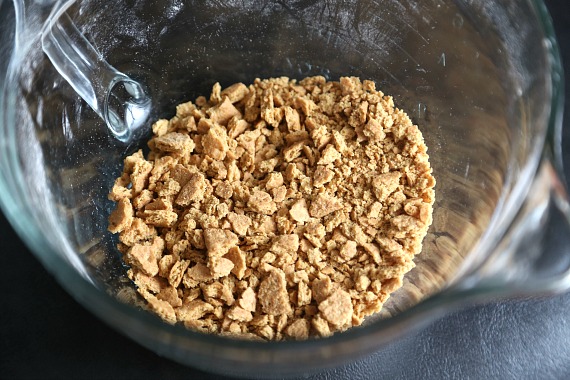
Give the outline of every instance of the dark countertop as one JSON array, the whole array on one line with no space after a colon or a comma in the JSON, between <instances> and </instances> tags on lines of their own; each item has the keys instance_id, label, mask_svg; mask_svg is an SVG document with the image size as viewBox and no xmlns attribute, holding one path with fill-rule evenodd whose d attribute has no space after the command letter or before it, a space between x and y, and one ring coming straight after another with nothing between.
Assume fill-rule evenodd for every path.
<instances>
[{"instance_id":1,"label":"dark countertop","mask_svg":"<svg viewBox=\"0 0 570 380\"><path fill-rule=\"evenodd\" d=\"M61 288L23 244L0 213L0 287L3 292L0 310L0 378L62 378L158 378L227 379L185 367L152 353L109 327L88 312ZM437 320L421 331L413 334L370 357L347 366L325 372L308 379L431 378L451 378L570 379L570 293L548 297L498 302L468 308ZM567 2L560 0L547 0L547 5L551 11L562 53L566 74L566 91L565 114L570 115L570 8ZM563 149L567 175L570 179L570 116L564 121ZM383 363L392 362L393 366L379 366L380 356Z\"/></svg>"}]
</instances>

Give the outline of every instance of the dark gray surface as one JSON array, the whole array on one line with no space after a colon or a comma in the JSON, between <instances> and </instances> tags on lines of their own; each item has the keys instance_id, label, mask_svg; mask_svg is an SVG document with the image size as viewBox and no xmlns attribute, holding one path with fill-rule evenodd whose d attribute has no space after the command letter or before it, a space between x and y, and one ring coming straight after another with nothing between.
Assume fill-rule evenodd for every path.
<instances>
[{"instance_id":1,"label":"dark gray surface","mask_svg":"<svg viewBox=\"0 0 570 380\"><path fill-rule=\"evenodd\" d=\"M215 376L182 366L160 357L126 338L94 317L65 293L26 248L0 213L0 288L2 292L0 307L0 378L106 378L153 378L222 379ZM349 365L314 376L307 379L415 379L465 378L480 379L570 379L570 293L551 297L500 302L470 308L439 319L420 332L411 335L372 356ZM546 1L552 14L567 74L565 114L570 115L570 12L566 0ZM567 178L570 178L570 117L564 123L564 147Z\"/></svg>"}]
</instances>

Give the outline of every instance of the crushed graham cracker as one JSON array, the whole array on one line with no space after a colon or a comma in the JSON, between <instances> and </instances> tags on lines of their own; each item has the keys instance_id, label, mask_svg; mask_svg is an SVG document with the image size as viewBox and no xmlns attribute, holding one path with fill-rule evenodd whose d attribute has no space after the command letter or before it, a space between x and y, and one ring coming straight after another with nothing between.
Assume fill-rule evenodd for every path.
<instances>
[{"instance_id":1,"label":"crushed graham cracker","mask_svg":"<svg viewBox=\"0 0 570 380\"><path fill-rule=\"evenodd\" d=\"M366 317L378 312L393 291L401 287L403 275L412 269L431 221L435 184L422 134L404 112L394 107L393 99L376 90L374 82L346 76L336 83L319 76L296 81L285 77L254 81L250 87L240 82L224 89L216 82L208 101L204 96L177 106L174 118L155 122L146 159L140 150L125 159L123 175L116 180L108 198L118 203L109 218L109 231L119 234L119 250L129 268L128 274L150 309L166 321L204 332L268 340L297 339L329 335L361 324Z\"/></svg>"}]
</instances>

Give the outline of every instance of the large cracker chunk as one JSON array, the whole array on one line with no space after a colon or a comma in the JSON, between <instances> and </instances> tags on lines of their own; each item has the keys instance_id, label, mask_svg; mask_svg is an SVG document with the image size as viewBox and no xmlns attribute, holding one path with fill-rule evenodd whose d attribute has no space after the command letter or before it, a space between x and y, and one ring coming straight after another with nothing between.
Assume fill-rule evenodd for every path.
<instances>
[{"instance_id":1,"label":"large cracker chunk","mask_svg":"<svg viewBox=\"0 0 570 380\"><path fill-rule=\"evenodd\" d=\"M331 294L328 298L319 303L319 310L324 318L331 324L335 326L343 326L349 324L351 320L353 312L353 309L350 295L346 291L339 289Z\"/></svg>"},{"instance_id":2,"label":"large cracker chunk","mask_svg":"<svg viewBox=\"0 0 570 380\"><path fill-rule=\"evenodd\" d=\"M270 271L260 284L258 294L258 300L264 312L270 315L277 316L289 314L291 311L291 307L286 286L286 282L284 273L281 270L275 269Z\"/></svg>"}]
</instances>

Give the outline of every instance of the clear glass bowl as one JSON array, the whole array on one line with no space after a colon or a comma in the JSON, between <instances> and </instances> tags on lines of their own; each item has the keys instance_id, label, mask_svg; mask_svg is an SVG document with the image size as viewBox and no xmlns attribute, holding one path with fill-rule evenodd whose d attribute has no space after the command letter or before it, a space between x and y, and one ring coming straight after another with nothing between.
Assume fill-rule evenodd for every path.
<instances>
[{"instance_id":1,"label":"clear glass bowl","mask_svg":"<svg viewBox=\"0 0 570 380\"><path fill-rule=\"evenodd\" d=\"M217 80L223 85L266 77L323 75L333 81L348 74L376 81L378 88L394 97L397 107L405 109L424 134L437 182L434 221L412 271L381 313L363 326L328 338L296 342L252 342L195 333L178 326L172 326L126 302L135 293L115 248L116 240L107 230L107 218L114 204L106 198L114 179L121 173L123 157L146 144L150 123L129 142L121 142L60 74L42 51L40 32L58 3L47 1L14 2L0 2L0 202L11 224L43 264L78 301L109 324L160 355L210 371L250 377L287 375L333 366L371 352L465 301L529 292L558 291L569 288L568 252L547 234L553 228L570 229L565 191L559 179L562 76L560 61L549 17L541 1L370 1L297 1L282 3L252 1L188 5L181 1L81 1L65 11L80 31L112 66L144 84L152 100L150 120L174 115L176 104L207 94Z\"/></svg>"}]
</instances>

